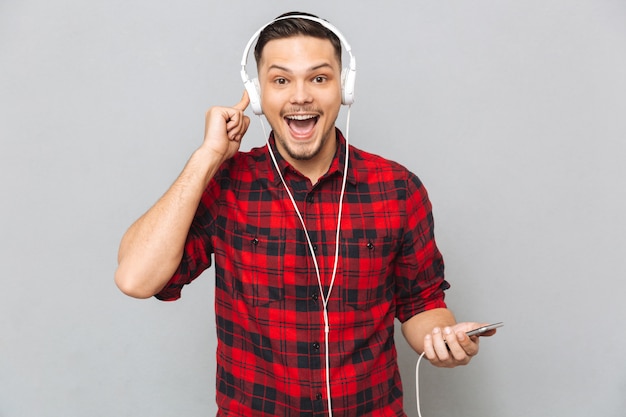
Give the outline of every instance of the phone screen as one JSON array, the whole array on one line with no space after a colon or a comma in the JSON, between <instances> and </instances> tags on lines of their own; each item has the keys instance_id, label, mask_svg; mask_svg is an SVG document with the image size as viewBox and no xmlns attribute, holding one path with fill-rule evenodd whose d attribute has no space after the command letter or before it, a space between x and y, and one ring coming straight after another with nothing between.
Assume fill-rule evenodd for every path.
<instances>
[{"instance_id":1,"label":"phone screen","mask_svg":"<svg viewBox=\"0 0 626 417\"><path fill-rule=\"evenodd\" d=\"M497 322L499 323L495 323L472 330L467 332L467 336L477 336L486 332L490 330L498 328L503 326L505 324L502 322Z\"/></svg>"}]
</instances>

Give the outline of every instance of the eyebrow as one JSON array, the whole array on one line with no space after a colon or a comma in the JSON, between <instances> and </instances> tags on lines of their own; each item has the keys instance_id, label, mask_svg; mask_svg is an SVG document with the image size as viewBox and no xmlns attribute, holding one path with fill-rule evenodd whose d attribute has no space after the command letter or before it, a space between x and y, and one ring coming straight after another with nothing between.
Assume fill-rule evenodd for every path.
<instances>
[{"instance_id":1,"label":"eyebrow","mask_svg":"<svg viewBox=\"0 0 626 417\"><path fill-rule=\"evenodd\" d=\"M294 72L290 69L286 67L277 64L273 64L268 67L268 71L271 70L275 69L289 73L293 73ZM308 69L309 72L318 70L324 68L334 68L328 63L321 63L321 64L313 66Z\"/></svg>"}]
</instances>

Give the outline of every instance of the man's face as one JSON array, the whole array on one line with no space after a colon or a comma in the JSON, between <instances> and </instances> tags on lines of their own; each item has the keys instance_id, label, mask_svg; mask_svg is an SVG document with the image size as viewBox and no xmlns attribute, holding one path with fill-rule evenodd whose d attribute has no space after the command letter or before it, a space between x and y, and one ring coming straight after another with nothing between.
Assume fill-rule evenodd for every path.
<instances>
[{"instance_id":1,"label":"man's face","mask_svg":"<svg viewBox=\"0 0 626 417\"><path fill-rule=\"evenodd\" d=\"M333 47L329 40L305 36L297 36L269 41L264 47L258 69L261 92L261 103L264 113L274 132L278 149L287 160L296 166L304 161L311 163L328 161L334 155L336 147L334 126L341 104L341 68Z\"/></svg>"}]
</instances>

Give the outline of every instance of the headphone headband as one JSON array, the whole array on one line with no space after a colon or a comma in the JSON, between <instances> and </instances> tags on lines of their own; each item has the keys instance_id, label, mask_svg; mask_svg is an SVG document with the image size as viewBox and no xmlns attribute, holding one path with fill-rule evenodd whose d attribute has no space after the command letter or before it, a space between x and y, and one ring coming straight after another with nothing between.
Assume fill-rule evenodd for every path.
<instances>
[{"instance_id":1,"label":"headphone headband","mask_svg":"<svg viewBox=\"0 0 626 417\"><path fill-rule=\"evenodd\" d=\"M348 66L342 70L341 84L342 86L342 104L349 105L353 104L354 100L354 85L356 74L356 63L355 58L351 51L351 47L345 38L337 28L325 20L313 16L303 15L290 15L277 18L264 25L255 32L248 42L244 50L241 62L241 77L250 99L250 105L254 113L258 115L263 114L260 101L260 89L257 77L251 80L246 70L247 61L252 44L257 40L263 30L272 24L281 20L292 19L303 19L315 22L323 26L335 34L339 39L345 50L349 56L349 62Z\"/></svg>"}]
</instances>

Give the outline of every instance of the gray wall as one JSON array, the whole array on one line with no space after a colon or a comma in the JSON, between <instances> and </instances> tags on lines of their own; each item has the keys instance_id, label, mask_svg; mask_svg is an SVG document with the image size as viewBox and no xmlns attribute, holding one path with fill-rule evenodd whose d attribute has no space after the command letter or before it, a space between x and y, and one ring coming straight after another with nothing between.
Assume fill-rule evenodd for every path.
<instances>
[{"instance_id":1,"label":"gray wall","mask_svg":"<svg viewBox=\"0 0 626 417\"><path fill-rule=\"evenodd\" d=\"M453 285L447 299L460 320L506 321L496 338L482 340L482 352L469 367L447 370L421 365L423 416L623 416L626 405L626 363L624 355L626 220L626 164L626 2L618 0L389 1L272 1L158 1L0 0L0 163L1 187L0 417L107 416L205 416L214 414L214 360L213 271L207 271L175 304L125 298L113 285L117 246L123 231L167 189L202 138L205 110L212 105L237 103L242 92L237 67L243 47L256 28L283 11L297 9L315 12L336 24L350 41L358 61L357 100L352 112L351 143L405 164L423 179L434 202L438 241L446 257L448 277ZM415 416L414 367L417 357L399 340L409 414ZM259 123L253 120L244 148L264 142Z\"/></svg>"}]
</instances>

